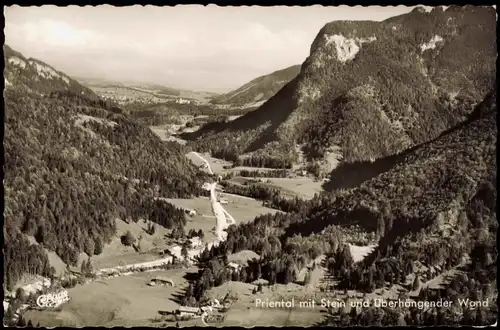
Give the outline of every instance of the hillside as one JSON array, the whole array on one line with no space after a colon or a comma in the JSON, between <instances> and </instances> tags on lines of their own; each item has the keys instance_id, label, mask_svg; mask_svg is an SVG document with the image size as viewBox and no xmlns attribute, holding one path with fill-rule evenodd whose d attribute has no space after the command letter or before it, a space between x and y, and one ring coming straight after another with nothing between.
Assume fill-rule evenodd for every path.
<instances>
[{"instance_id":1,"label":"hillside","mask_svg":"<svg viewBox=\"0 0 500 330\"><path fill-rule=\"evenodd\" d=\"M212 98L211 103L216 104L227 104L235 106L239 106L256 104L260 104L273 96L286 84L297 76L300 71L300 65L296 65L267 74L254 79L235 90L225 94Z\"/></svg>"},{"instance_id":2,"label":"hillside","mask_svg":"<svg viewBox=\"0 0 500 330\"><path fill-rule=\"evenodd\" d=\"M329 23L321 29L311 46L310 55L302 65L300 74L258 109L229 123L207 126L192 134L186 134L184 138L194 140L193 145L201 150L227 155L231 158L264 155L272 163L277 159L298 162L304 159L311 165L319 165L324 173L328 173L339 164L374 160L394 154L432 139L465 119L472 107L484 98L495 82L496 40L495 28L496 24L495 11L492 7L451 6L445 11L439 6L428 12L418 10L380 22L364 21L337 21Z\"/></svg>"},{"instance_id":3,"label":"hillside","mask_svg":"<svg viewBox=\"0 0 500 330\"><path fill-rule=\"evenodd\" d=\"M472 111L466 120L429 142L418 146L404 153L393 168L353 189L338 190L304 203L298 213L264 215L247 224L229 228L227 241L205 254L203 261L208 269L200 270L197 280L193 284L194 298L202 297L204 291L225 281L218 269L219 258L229 251L235 253L245 250L252 250L261 256L245 269L243 281L251 282L260 277L272 283L288 284L296 279L296 271L309 261L326 254L325 265L334 281L323 279L336 290L337 298L346 290L355 290L362 294L374 294L376 289L396 290L403 299L412 291L412 299L419 301L433 301L441 299L454 301L454 307L441 309L397 308L390 313L384 308L364 308L352 313L344 325L372 325L373 318L364 317L367 310L380 316L378 320L384 324L397 324L399 316L403 316L406 324L428 325L441 316L441 324L488 324L497 315L496 298L496 234L498 226L496 220L496 139L498 132L496 125L496 89ZM379 239L377 248L360 263L354 263L352 256L343 246L347 243L372 241L373 234ZM488 299L489 306L480 308L472 314L458 304L457 298ZM414 289L415 277L428 280L441 277L446 279L438 289L429 287L433 281ZM326 324L339 325L338 311L332 310ZM460 274L448 280L446 274Z\"/></svg>"},{"instance_id":4,"label":"hillside","mask_svg":"<svg viewBox=\"0 0 500 330\"><path fill-rule=\"evenodd\" d=\"M200 172L184 156L184 152L178 144L163 142L147 128L138 124L103 101L95 98L94 94L62 73L48 77L35 70L36 66L50 68L47 64L33 59L27 60L19 54L6 47L7 78L11 84L5 91L5 134L4 139L5 161L4 167L5 207L4 245L6 286L10 288L26 273L48 276L53 272L42 247L56 252L63 261L74 266L81 251L90 255L101 253L104 246L116 232L115 220L133 221L148 219L168 228L182 228L186 222L183 212L166 202L153 199L157 196L186 198L201 194L201 185L206 179L206 175ZM33 236L42 246L29 244L25 236Z\"/></svg>"},{"instance_id":5,"label":"hillside","mask_svg":"<svg viewBox=\"0 0 500 330\"><path fill-rule=\"evenodd\" d=\"M5 66L4 73L4 79L6 88L10 88L14 87L19 90L37 93L40 95L46 95L56 91L65 90L85 97L94 100L98 99L97 95L88 88L84 87L78 82L67 75L55 69L49 65L43 62L33 58L26 58L20 53L14 50L5 44L3 47Z\"/></svg>"}]
</instances>

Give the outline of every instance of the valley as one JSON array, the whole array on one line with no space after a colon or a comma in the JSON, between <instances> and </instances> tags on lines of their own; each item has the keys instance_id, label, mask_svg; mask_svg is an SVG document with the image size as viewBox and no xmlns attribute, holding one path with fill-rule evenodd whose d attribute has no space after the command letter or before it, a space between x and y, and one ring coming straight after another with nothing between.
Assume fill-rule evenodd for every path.
<instances>
[{"instance_id":1,"label":"valley","mask_svg":"<svg viewBox=\"0 0 500 330\"><path fill-rule=\"evenodd\" d=\"M154 326L158 310L175 310L181 306L175 298L180 289L188 285L186 276L200 269L193 265L176 270L152 271L126 274L118 277L102 278L100 274L105 274L115 267L120 268L159 261L172 262L172 257L158 259L158 252L169 248L166 231L160 226L158 232L152 237L144 234L147 222L127 223L117 220L117 234L129 231L135 236L140 238L141 250L123 247L117 235L113 243L106 246L101 254L90 258L98 278L86 284L76 286L68 290L71 301L57 312L28 310L23 316L34 324L46 326L67 326L74 327L94 325L117 326L138 325ZM221 231L227 227L224 215L213 214L213 209L210 204L217 203L215 195L212 201L205 197L190 199L166 199L170 204L189 211L193 210L197 213L189 217L184 230L202 230L204 234L204 244L210 247L225 239ZM221 210L229 215L234 213L239 223L249 222L261 214L277 212L266 208L253 199L218 194L230 200ZM248 313L247 309L252 307L253 298L235 306L227 325L241 325L239 313ZM147 287L147 280L159 276L166 276L177 284L168 290ZM222 287L213 293L214 297L222 297L228 292L240 292L251 291L252 284L248 284L245 290L233 290L230 284L228 288ZM196 153L188 153L187 157L207 165L206 170L213 174L210 164L204 157ZM301 285L290 288L276 288L277 292L301 291ZM201 253L200 247L187 251L191 258ZM238 257L239 253L228 257L232 260L245 263L245 258ZM310 311L309 319L311 324L317 315L317 311ZM79 260L84 261L90 257L81 255ZM122 290L116 291L120 287L127 287L126 291ZM59 260L53 264L65 264ZM265 313L267 318L275 314ZM261 318L262 323L270 320ZM317 275L316 281L322 276ZM59 268L58 273L64 271ZM78 268L72 271L78 272ZM239 285L236 281L235 286Z\"/></svg>"},{"instance_id":2,"label":"valley","mask_svg":"<svg viewBox=\"0 0 500 330\"><path fill-rule=\"evenodd\" d=\"M315 19L313 7L288 7L280 32L264 14L272 7L231 8L212 6L129 8L140 23L140 9L150 13L135 32L129 31L127 11L91 9L58 8L76 21L85 16L88 29L75 33L68 24L51 23L50 9L46 9L45 22L25 15L29 23L19 31L21 7L8 9L6 33L14 48L4 44L5 163L4 258L4 327L144 326L149 327L227 326L485 326L495 323L497 315L497 156L496 15L492 6L377 8L377 20L362 20L374 7L339 8L337 14L325 6ZM46 38L27 38L26 29L36 27ZM53 26L66 30L67 40L55 39ZM50 64L14 49L22 49L52 60ZM105 16L98 34L91 26L100 14ZM222 13L227 19L230 29L220 26ZM125 48L122 34L132 43ZM116 15L112 30L107 23ZM192 24L198 12L200 25ZM90 78L78 77L87 70Z\"/></svg>"}]
</instances>

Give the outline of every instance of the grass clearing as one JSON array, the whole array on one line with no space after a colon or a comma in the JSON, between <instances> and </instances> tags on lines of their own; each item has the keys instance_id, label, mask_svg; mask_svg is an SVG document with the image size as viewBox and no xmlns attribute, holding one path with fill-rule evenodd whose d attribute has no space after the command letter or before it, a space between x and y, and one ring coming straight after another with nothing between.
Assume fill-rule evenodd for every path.
<instances>
[{"instance_id":1,"label":"grass clearing","mask_svg":"<svg viewBox=\"0 0 500 330\"><path fill-rule=\"evenodd\" d=\"M228 258L229 261L232 262L246 266L247 266L248 262L248 260L251 260L255 258L258 259L261 257L255 252L250 250L244 250L230 255Z\"/></svg>"},{"instance_id":2,"label":"grass clearing","mask_svg":"<svg viewBox=\"0 0 500 330\"><path fill-rule=\"evenodd\" d=\"M227 212L231 214L235 219L237 224L242 223L248 222L254 220L258 216L264 214L271 213L273 214L280 211L263 206L261 201L249 198L242 198L241 196L225 194L223 192L220 197L228 201L228 203L223 205Z\"/></svg>"},{"instance_id":3,"label":"grass clearing","mask_svg":"<svg viewBox=\"0 0 500 330\"><path fill-rule=\"evenodd\" d=\"M291 191L298 195L299 197L307 199L312 199L316 193L323 191L322 186L322 181L315 182L315 180L311 178L295 178L291 179L285 178L267 178L272 184L275 187L283 189L286 191Z\"/></svg>"},{"instance_id":4,"label":"grass clearing","mask_svg":"<svg viewBox=\"0 0 500 330\"><path fill-rule=\"evenodd\" d=\"M369 254L377 247L377 245L359 246L351 244L349 244L349 246L350 252L353 258L354 262L358 262L362 260Z\"/></svg>"},{"instance_id":5,"label":"grass clearing","mask_svg":"<svg viewBox=\"0 0 500 330\"><path fill-rule=\"evenodd\" d=\"M71 299L68 303L61 306L61 311L29 311L24 315L35 324L39 322L43 327L60 326L70 326L74 327L85 326L109 326L147 324L158 315L158 310L173 311L180 306L171 298L186 286L187 282L183 277L186 272L197 272L197 267L182 270L165 270L131 275L102 280L90 283L83 286L78 285L74 288L68 290ZM170 278L174 281L175 286L150 287L146 284L155 276L162 276Z\"/></svg>"}]
</instances>

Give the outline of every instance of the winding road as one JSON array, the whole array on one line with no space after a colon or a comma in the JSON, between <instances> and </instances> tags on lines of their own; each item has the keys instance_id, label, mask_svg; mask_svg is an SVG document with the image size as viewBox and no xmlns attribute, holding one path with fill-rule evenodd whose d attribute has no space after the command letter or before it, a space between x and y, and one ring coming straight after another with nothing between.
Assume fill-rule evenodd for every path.
<instances>
[{"instance_id":1,"label":"winding road","mask_svg":"<svg viewBox=\"0 0 500 330\"><path fill-rule=\"evenodd\" d=\"M203 188L210 191L210 199L213 213L216 220L216 231L217 239L209 243L202 247L194 248L188 251L189 256L192 258L199 256L207 246L209 250L212 246L216 246L221 242L227 239L227 233L225 230L231 225L236 223L235 219L231 216L217 200L216 190L217 182L209 183L208 182L203 185ZM96 274L102 274L111 273L117 270L123 271L135 268L158 266L168 262L171 262L173 258L171 256L159 259L153 261L114 267L110 268L99 269ZM208 161L203 157L194 151L193 153L205 163L206 167L210 174L214 174ZM121 275L129 275L128 273Z\"/></svg>"},{"instance_id":2,"label":"winding road","mask_svg":"<svg viewBox=\"0 0 500 330\"><path fill-rule=\"evenodd\" d=\"M210 198L211 202L212 210L216 219L216 234L218 238L218 241L224 241L227 237L227 232L225 232L229 225L235 224L236 222L234 219L224 208L217 200L216 190L217 186L217 182L212 183L205 183L204 188L210 191ZM207 170L213 175L214 173L208 161L197 152L191 152L203 161Z\"/></svg>"}]
</instances>

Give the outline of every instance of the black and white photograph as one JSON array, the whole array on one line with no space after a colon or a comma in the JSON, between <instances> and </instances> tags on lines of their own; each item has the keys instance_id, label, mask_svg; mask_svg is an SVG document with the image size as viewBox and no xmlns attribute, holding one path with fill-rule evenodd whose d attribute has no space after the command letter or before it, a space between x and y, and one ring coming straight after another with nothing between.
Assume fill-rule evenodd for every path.
<instances>
[{"instance_id":1,"label":"black and white photograph","mask_svg":"<svg viewBox=\"0 0 500 330\"><path fill-rule=\"evenodd\" d=\"M210 327L493 326L497 321L497 178L496 5L374 6L229 6L185 5L4 6L3 229L3 325L9 327Z\"/></svg>"}]
</instances>

